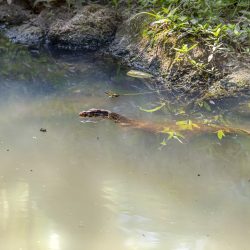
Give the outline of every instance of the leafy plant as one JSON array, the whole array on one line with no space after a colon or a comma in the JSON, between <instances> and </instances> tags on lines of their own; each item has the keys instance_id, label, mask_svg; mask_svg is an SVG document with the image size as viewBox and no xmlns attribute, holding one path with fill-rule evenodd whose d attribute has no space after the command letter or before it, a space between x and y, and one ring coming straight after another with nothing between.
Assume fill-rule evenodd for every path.
<instances>
[{"instance_id":1,"label":"leafy plant","mask_svg":"<svg viewBox=\"0 0 250 250\"><path fill-rule=\"evenodd\" d=\"M150 16L152 20L148 28L147 32L144 32L153 43L161 41L163 45L171 37L176 38L173 49L178 53L175 62L186 60L194 67L201 70L214 71L214 67L213 63L215 54L219 53L221 54L235 51L245 53L249 53L250 31L250 0L225 0L221 1L207 0L157 0L155 1L143 1L146 5L151 6L152 10L148 12L142 12L141 14ZM189 51L200 46L205 47L208 54L207 60L197 61L189 55Z\"/></svg>"}]
</instances>

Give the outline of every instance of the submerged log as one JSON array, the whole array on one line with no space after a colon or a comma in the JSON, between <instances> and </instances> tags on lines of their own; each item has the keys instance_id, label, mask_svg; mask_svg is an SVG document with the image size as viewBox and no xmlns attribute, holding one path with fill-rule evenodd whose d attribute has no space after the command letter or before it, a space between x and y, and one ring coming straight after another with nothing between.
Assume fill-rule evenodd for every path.
<instances>
[{"instance_id":1,"label":"submerged log","mask_svg":"<svg viewBox=\"0 0 250 250\"><path fill-rule=\"evenodd\" d=\"M104 119L108 119L122 126L130 127L143 130L149 132L154 133L173 134L180 135L182 134L186 136L205 133L215 133L222 138L226 134L241 134L250 135L250 131L245 130L245 129L229 127L229 126L218 125L207 123L194 123L190 120L179 122L175 122L177 123L172 122L161 124L150 123L146 121L130 119L126 117L108 110L100 109L96 109L94 108L89 110L80 112L78 116L85 118L90 117L88 118L99 117Z\"/></svg>"}]
</instances>

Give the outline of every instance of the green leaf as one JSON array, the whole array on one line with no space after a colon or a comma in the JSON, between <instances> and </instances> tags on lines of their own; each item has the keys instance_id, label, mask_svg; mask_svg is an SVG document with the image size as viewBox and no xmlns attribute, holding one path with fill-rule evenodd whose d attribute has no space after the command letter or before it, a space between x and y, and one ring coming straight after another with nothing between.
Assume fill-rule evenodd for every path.
<instances>
[{"instance_id":1,"label":"green leaf","mask_svg":"<svg viewBox=\"0 0 250 250\"><path fill-rule=\"evenodd\" d=\"M175 134L175 132L173 131L169 131L168 134L169 134L168 139L169 140L173 138L174 138Z\"/></svg>"},{"instance_id":2,"label":"green leaf","mask_svg":"<svg viewBox=\"0 0 250 250\"><path fill-rule=\"evenodd\" d=\"M161 19L153 22L152 24L151 22L151 25L160 24L167 23L168 21L168 19L164 18L166 19Z\"/></svg>"},{"instance_id":3,"label":"green leaf","mask_svg":"<svg viewBox=\"0 0 250 250\"><path fill-rule=\"evenodd\" d=\"M163 127L165 128L161 131L160 132L165 134L169 133L170 129L167 127Z\"/></svg>"},{"instance_id":4,"label":"green leaf","mask_svg":"<svg viewBox=\"0 0 250 250\"><path fill-rule=\"evenodd\" d=\"M178 141L183 144L183 141L180 139L185 139L185 138L182 134L175 132L174 131L174 136L172 137Z\"/></svg>"},{"instance_id":5,"label":"green leaf","mask_svg":"<svg viewBox=\"0 0 250 250\"><path fill-rule=\"evenodd\" d=\"M169 131L168 134L169 135L167 139L168 140L175 139L179 141L181 143L183 143L181 139L185 139L185 137L181 134L177 132L173 131Z\"/></svg>"},{"instance_id":6,"label":"green leaf","mask_svg":"<svg viewBox=\"0 0 250 250\"><path fill-rule=\"evenodd\" d=\"M210 106L207 102L203 102L203 106L207 111L211 112L212 110Z\"/></svg>"},{"instance_id":7,"label":"green leaf","mask_svg":"<svg viewBox=\"0 0 250 250\"><path fill-rule=\"evenodd\" d=\"M222 140L223 137L225 137L225 135L223 131L224 130L218 130L217 132L217 136L219 140Z\"/></svg>"},{"instance_id":8,"label":"green leaf","mask_svg":"<svg viewBox=\"0 0 250 250\"><path fill-rule=\"evenodd\" d=\"M182 121L177 121L176 124L181 130L192 130L194 128L200 128L198 125L194 123L190 120L186 120Z\"/></svg>"},{"instance_id":9,"label":"green leaf","mask_svg":"<svg viewBox=\"0 0 250 250\"><path fill-rule=\"evenodd\" d=\"M183 22L183 21L187 20L187 16L181 16L180 15L179 20Z\"/></svg>"},{"instance_id":10,"label":"green leaf","mask_svg":"<svg viewBox=\"0 0 250 250\"><path fill-rule=\"evenodd\" d=\"M195 48L198 44L195 44L191 46L188 50L189 51L190 51Z\"/></svg>"},{"instance_id":11,"label":"green leaf","mask_svg":"<svg viewBox=\"0 0 250 250\"><path fill-rule=\"evenodd\" d=\"M192 45L189 49L188 46L189 45L185 44L180 48L174 48L174 50L178 51L180 53L186 54L197 46L199 44L196 44Z\"/></svg>"},{"instance_id":12,"label":"green leaf","mask_svg":"<svg viewBox=\"0 0 250 250\"><path fill-rule=\"evenodd\" d=\"M144 110L141 106L140 109L140 110L145 112L152 113L157 111L164 107L166 104L167 103L162 103L161 105L152 109L147 109L149 110L145 109Z\"/></svg>"},{"instance_id":13,"label":"green leaf","mask_svg":"<svg viewBox=\"0 0 250 250\"><path fill-rule=\"evenodd\" d=\"M166 146L167 144L165 137L161 143L159 143L163 146Z\"/></svg>"},{"instance_id":14,"label":"green leaf","mask_svg":"<svg viewBox=\"0 0 250 250\"><path fill-rule=\"evenodd\" d=\"M218 37L221 31L221 28L219 28L214 32L213 33L215 37Z\"/></svg>"},{"instance_id":15,"label":"green leaf","mask_svg":"<svg viewBox=\"0 0 250 250\"><path fill-rule=\"evenodd\" d=\"M192 124L190 124L190 120L187 120L183 121L177 121L176 124L181 130L192 130Z\"/></svg>"}]
</instances>

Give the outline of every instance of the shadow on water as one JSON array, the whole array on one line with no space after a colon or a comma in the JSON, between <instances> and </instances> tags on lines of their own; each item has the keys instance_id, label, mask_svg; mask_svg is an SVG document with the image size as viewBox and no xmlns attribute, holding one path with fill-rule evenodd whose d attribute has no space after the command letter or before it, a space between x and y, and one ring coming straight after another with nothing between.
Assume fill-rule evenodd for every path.
<instances>
[{"instance_id":1,"label":"shadow on water","mask_svg":"<svg viewBox=\"0 0 250 250\"><path fill-rule=\"evenodd\" d=\"M146 133L128 128L122 128L108 121L101 120L82 123L77 114L80 110L94 107L108 109L133 117L158 121L172 118L172 115L161 112L150 114L142 112L139 108L158 101L157 95L122 96L118 98L108 98L103 92L110 90L121 93L144 92L148 90L143 81L127 77L125 71L119 64L108 58L101 58L96 55L51 55L44 52L31 52L22 47L11 45L6 41L0 48L1 58L0 85L0 244L2 249L43 250L122 249L225 250L248 249L250 228L250 139L245 137L227 137L220 141L213 135L203 135L195 138L187 144L181 144L176 141L169 141L165 147L160 148L161 136ZM232 112L226 117L237 125L249 126L249 118ZM41 127L47 129L46 133L39 132Z\"/></svg>"}]
</instances>

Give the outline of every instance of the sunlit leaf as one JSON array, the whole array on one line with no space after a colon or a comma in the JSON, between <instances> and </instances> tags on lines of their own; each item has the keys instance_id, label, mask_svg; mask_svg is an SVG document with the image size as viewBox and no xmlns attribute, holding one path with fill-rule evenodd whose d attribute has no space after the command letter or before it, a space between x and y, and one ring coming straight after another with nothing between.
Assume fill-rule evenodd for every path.
<instances>
[{"instance_id":1,"label":"sunlit leaf","mask_svg":"<svg viewBox=\"0 0 250 250\"><path fill-rule=\"evenodd\" d=\"M166 133L164 134L169 133L170 129L167 127L163 127L165 128L161 131L159 132L164 133Z\"/></svg>"},{"instance_id":2,"label":"sunlit leaf","mask_svg":"<svg viewBox=\"0 0 250 250\"><path fill-rule=\"evenodd\" d=\"M194 123L192 123L192 126L196 128L200 128L200 126Z\"/></svg>"},{"instance_id":3,"label":"sunlit leaf","mask_svg":"<svg viewBox=\"0 0 250 250\"><path fill-rule=\"evenodd\" d=\"M179 20L183 22L184 21L187 19L187 16L181 16L180 15Z\"/></svg>"},{"instance_id":4,"label":"sunlit leaf","mask_svg":"<svg viewBox=\"0 0 250 250\"><path fill-rule=\"evenodd\" d=\"M184 141L180 140L185 138L182 134L175 132L174 133L173 138L177 140L181 143L183 144L183 142Z\"/></svg>"},{"instance_id":5,"label":"sunlit leaf","mask_svg":"<svg viewBox=\"0 0 250 250\"><path fill-rule=\"evenodd\" d=\"M169 131L168 134L169 134L168 139L169 140L173 138L174 138L175 132L171 131Z\"/></svg>"},{"instance_id":6,"label":"sunlit leaf","mask_svg":"<svg viewBox=\"0 0 250 250\"><path fill-rule=\"evenodd\" d=\"M168 19L162 19L155 21L151 23L151 25L160 24L167 23L168 21Z\"/></svg>"},{"instance_id":7,"label":"sunlit leaf","mask_svg":"<svg viewBox=\"0 0 250 250\"><path fill-rule=\"evenodd\" d=\"M210 62L213 58L213 54L210 54L208 58L208 62Z\"/></svg>"},{"instance_id":8,"label":"sunlit leaf","mask_svg":"<svg viewBox=\"0 0 250 250\"><path fill-rule=\"evenodd\" d=\"M183 143L181 139L182 139L186 138L181 134L177 132L173 131L169 131L168 134L169 135L167 139L168 140L174 139L180 141L178 142Z\"/></svg>"},{"instance_id":9,"label":"sunlit leaf","mask_svg":"<svg viewBox=\"0 0 250 250\"><path fill-rule=\"evenodd\" d=\"M189 48L187 44L183 44L181 48L174 48L174 50L178 51L180 53L184 53L185 54L192 50L193 49L198 45L196 44L195 44L190 47Z\"/></svg>"},{"instance_id":10,"label":"sunlit leaf","mask_svg":"<svg viewBox=\"0 0 250 250\"><path fill-rule=\"evenodd\" d=\"M176 125L179 126L180 129L183 130L192 130L194 128L201 128L196 124L194 123L190 120L183 120L185 121L180 121L176 122Z\"/></svg>"},{"instance_id":11,"label":"sunlit leaf","mask_svg":"<svg viewBox=\"0 0 250 250\"><path fill-rule=\"evenodd\" d=\"M225 137L225 135L223 131L224 130L218 130L217 132L217 136L219 140L222 140L223 137Z\"/></svg>"},{"instance_id":12,"label":"sunlit leaf","mask_svg":"<svg viewBox=\"0 0 250 250\"><path fill-rule=\"evenodd\" d=\"M188 120L183 120L185 121L178 121L177 120L176 125L180 126L189 124L188 123Z\"/></svg>"},{"instance_id":13,"label":"sunlit leaf","mask_svg":"<svg viewBox=\"0 0 250 250\"><path fill-rule=\"evenodd\" d=\"M141 106L140 109L140 110L145 112L152 113L157 111L164 107L166 104L167 103L162 103L161 105L152 109L147 109L149 110L145 109L144 110Z\"/></svg>"},{"instance_id":14,"label":"sunlit leaf","mask_svg":"<svg viewBox=\"0 0 250 250\"><path fill-rule=\"evenodd\" d=\"M176 125L179 126L180 129L183 130L192 130L192 123L190 123L190 120L186 120L184 121L180 121L176 122Z\"/></svg>"},{"instance_id":15,"label":"sunlit leaf","mask_svg":"<svg viewBox=\"0 0 250 250\"><path fill-rule=\"evenodd\" d=\"M179 126L180 129L183 130L192 130L192 126L190 126L188 120L184 120L186 121L180 121L176 122L176 125Z\"/></svg>"},{"instance_id":16,"label":"sunlit leaf","mask_svg":"<svg viewBox=\"0 0 250 250\"><path fill-rule=\"evenodd\" d=\"M213 33L215 37L218 37L221 31L221 28L219 28Z\"/></svg>"},{"instance_id":17,"label":"sunlit leaf","mask_svg":"<svg viewBox=\"0 0 250 250\"><path fill-rule=\"evenodd\" d=\"M167 144L165 137L161 143L159 143L163 146L166 146Z\"/></svg>"}]
</instances>

